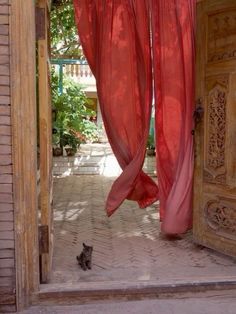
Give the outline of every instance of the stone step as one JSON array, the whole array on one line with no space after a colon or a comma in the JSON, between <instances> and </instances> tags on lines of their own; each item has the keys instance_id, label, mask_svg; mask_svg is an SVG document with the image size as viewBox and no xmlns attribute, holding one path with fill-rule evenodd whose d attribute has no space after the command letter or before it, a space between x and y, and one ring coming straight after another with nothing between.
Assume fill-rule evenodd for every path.
<instances>
[{"instance_id":1,"label":"stone step","mask_svg":"<svg viewBox=\"0 0 236 314\"><path fill-rule=\"evenodd\" d=\"M166 298L171 298L198 297L205 296L208 291L208 296L215 295L217 290L217 295L224 295L227 291L236 298L236 282L235 278L224 280L209 280L206 277L205 280L189 281L180 280L175 282L147 282L143 281L133 282L83 282L76 284L51 284L41 285L39 293L33 301L33 304L49 305L58 304L64 305L73 304L87 304L95 302L107 302L127 300L137 300L155 298L163 299Z\"/></svg>"},{"instance_id":2,"label":"stone step","mask_svg":"<svg viewBox=\"0 0 236 314\"><path fill-rule=\"evenodd\" d=\"M76 175L85 174L91 175L93 174L102 175L102 174L110 176L118 176L121 172L119 165L115 157L112 153L108 155L95 156L91 154L86 154L85 150L82 156L80 151L76 156L70 157L53 157L53 175L58 176ZM147 157L145 160L144 166L143 168L145 172L155 177L156 170L155 172L155 163L156 165L155 157Z\"/></svg>"}]
</instances>

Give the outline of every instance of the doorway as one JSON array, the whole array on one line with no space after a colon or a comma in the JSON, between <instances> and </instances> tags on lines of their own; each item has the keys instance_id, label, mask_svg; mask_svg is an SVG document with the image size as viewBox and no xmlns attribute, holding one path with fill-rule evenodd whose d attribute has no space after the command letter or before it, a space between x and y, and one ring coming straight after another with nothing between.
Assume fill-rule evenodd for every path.
<instances>
[{"instance_id":1,"label":"doorway","mask_svg":"<svg viewBox=\"0 0 236 314\"><path fill-rule=\"evenodd\" d=\"M114 216L108 219L103 209L106 195L115 177L108 178L102 175L96 175L92 176L85 172L83 175L61 177L55 179L54 192L54 250L52 264L52 279L46 282L57 283L65 282L74 283L81 281L102 281L162 280L170 283L187 278L193 281L208 275L211 280L217 279L219 273L229 278L235 268L235 262L230 258L225 257L206 248L194 244L193 237L191 232L173 242L162 237L160 231L158 204L144 210L139 209L133 202L125 202ZM77 264L76 257L82 249L83 242L93 246L93 270L84 272ZM78 152L78 156L87 158L91 161L91 154L87 156L82 150ZM90 153L96 150L96 146L91 145ZM69 163L69 158L64 164Z\"/></svg>"},{"instance_id":2,"label":"doorway","mask_svg":"<svg viewBox=\"0 0 236 314\"><path fill-rule=\"evenodd\" d=\"M107 220L102 208L100 207L103 217L96 217L98 224L94 229L99 229L103 239L99 245L94 246L94 266L93 273L85 272L77 268L79 273L84 277L86 283L90 279L83 276L92 276L93 282L96 277L96 270L98 279L102 277L101 272L108 259L108 268L103 272L111 275L106 277L111 282L115 280L130 280L124 275L128 273L129 263L125 256L132 262L132 276L141 282L155 280L163 280L169 278L168 285L173 280L187 280L193 282L188 265L194 273L195 278L201 277L203 283L208 279L218 281L219 276L225 280L232 279L232 275L235 271L235 261L205 248L194 246L190 232L183 239L172 242L160 238L158 230L158 212L152 207L142 211L127 202L117 215ZM50 290L50 284L39 286L37 257L38 257L37 231L38 223L36 215L37 211L36 204L37 193L33 179L32 184L25 192L19 187L26 199L30 198L31 206L24 208L24 213L17 222L27 234L17 239L17 249L20 253L17 257L18 298L22 301L21 305L25 304L36 295L41 291ZM70 185L70 179L74 186L80 186L81 181L77 181L80 177L68 177L59 180L55 187L58 196L55 200L54 208L57 212L61 208L70 210L70 199L74 199L71 205L80 211L79 202L75 197L80 196L77 189L73 190L73 198L71 196L71 190L65 192L65 199L60 199L60 191L66 184ZM32 1L21 1L20 5L16 3L12 16L17 13L21 14L21 21L24 21L24 7L30 10L30 15L33 11ZM124 249L124 254L116 253L110 254L112 246L108 243L112 238L118 242L113 248ZM73 239L71 236L71 265L77 267L75 257L79 252L74 252ZM24 100L21 94L15 103L22 109L21 113L29 113L28 108L22 107ZM23 140L23 145L27 146L29 152L35 152L36 146ZM99 202L95 199L89 206L91 212L97 210ZM97 192L97 185L103 185L96 181L98 177L92 177L91 185ZM124 230L112 228L112 224L122 226L122 220L125 225ZM19 44L18 52L25 56L25 47ZM12 93L17 96L17 91L21 93L22 86L17 86ZM115 278L114 272L115 264L119 270L117 274L122 276ZM112 182L108 179L103 178L105 188ZM109 256L118 254L117 264ZM19 169L19 173L25 174L27 166ZM85 223L81 228L88 229L86 223L90 220L84 217ZM100 197L97 193L97 198L103 200L104 195L101 191ZM22 58L22 64L28 64L28 59ZM126 272L122 272L121 266L127 266ZM137 271L137 264L141 261L140 271ZM88 206L88 198L81 200ZM28 262L25 262L24 256L28 256ZM168 257L168 262L162 258L163 256ZM33 169L32 176L38 172ZM29 26L26 21L21 25ZM148 264L152 269L144 268ZM36 135L33 130L32 138ZM30 20L32 24L34 28L34 21ZM21 76L23 84L25 78ZM105 229L107 234L102 235ZM21 124L23 131L25 125ZM16 30L20 25L15 25ZM18 122L20 117L15 117ZM23 165L28 165L26 160ZM61 287L61 282L56 286ZM30 103L34 103L34 97ZM28 133L26 129L24 136ZM17 42L17 38L12 38ZM34 112L30 114L34 117ZM94 232L92 227L90 232ZM131 242L136 244L131 246ZM95 260L99 258L99 263ZM18 102L19 98L23 101ZM130 230L131 225L134 229ZM31 228L28 228L30 222ZM139 246L142 241L143 245ZM147 263L147 255L149 259ZM127 225L128 220L130 225Z\"/></svg>"}]
</instances>

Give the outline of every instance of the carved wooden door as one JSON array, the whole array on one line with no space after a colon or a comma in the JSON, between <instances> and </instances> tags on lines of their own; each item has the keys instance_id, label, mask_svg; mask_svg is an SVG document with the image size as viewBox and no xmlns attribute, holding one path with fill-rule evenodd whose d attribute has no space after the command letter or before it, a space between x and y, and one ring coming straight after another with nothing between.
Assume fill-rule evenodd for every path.
<instances>
[{"instance_id":1,"label":"carved wooden door","mask_svg":"<svg viewBox=\"0 0 236 314\"><path fill-rule=\"evenodd\" d=\"M196 242L231 256L236 256L236 0L203 0L198 4L197 11L197 65L196 69L197 75L196 104L198 113L199 122L196 126L195 135L195 162L194 197L194 235Z\"/></svg>"}]
</instances>

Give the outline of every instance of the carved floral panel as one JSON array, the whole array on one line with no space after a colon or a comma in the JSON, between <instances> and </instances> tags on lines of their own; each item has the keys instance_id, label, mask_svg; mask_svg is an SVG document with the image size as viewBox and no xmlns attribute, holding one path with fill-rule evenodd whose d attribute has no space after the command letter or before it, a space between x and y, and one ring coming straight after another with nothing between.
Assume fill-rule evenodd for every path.
<instances>
[{"instance_id":1,"label":"carved floral panel","mask_svg":"<svg viewBox=\"0 0 236 314\"><path fill-rule=\"evenodd\" d=\"M225 183L226 176L225 155L226 133L226 108L227 102L228 80L229 79L225 76L222 77L212 78L207 81L207 91L208 89L206 112L206 133L205 150L204 173L204 180L209 182L213 182L221 184Z\"/></svg>"},{"instance_id":2,"label":"carved floral panel","mask_svg":"<svg viewBox=\"0 0 236 314\"><path fill-rule=\"evenodd\" d=\"M236 59L236 9L230 11L217 13L218 14L213 14L208 17L208 62L215 62L225 60Z\"/></svg>"},{"instance_id":3,"label":"carved floral panel","mask_svg":"<svg viewBox=\"0 0 236 314\"><path fill-rule=\"evenodd\" d=\"M236 239L236 207L232 205L233 204L223 200L212 200L207 203L205 209L206 221L209 227L218 233L222 235L227 238L232 238Z\"/></svg>"}]
</instances>

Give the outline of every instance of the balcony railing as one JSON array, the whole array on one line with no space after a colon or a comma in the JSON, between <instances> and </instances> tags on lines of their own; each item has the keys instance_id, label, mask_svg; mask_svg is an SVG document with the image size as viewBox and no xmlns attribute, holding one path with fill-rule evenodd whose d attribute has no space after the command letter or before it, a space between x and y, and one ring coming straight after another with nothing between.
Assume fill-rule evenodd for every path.
<instances>
[{"instance_id":1,"label":"balcony railing","mask_svg":"<svg viewBox=\"0 0 236 314\"><path fill-rule=\"evenodd\" d=\"M82 85L86 88L90 87L94 89L96 85L96 82L91 70L87 62L79 60L69 59L53 59L52 58L51 63L58 71L59 77L59 92L62 93L63 91L63 76L66 75L70 77L77 82Z\"/></svg>"},{"instance_id":2,"label":"balcony railing","mask_svg":"<svg viewBox=\"0 0 236 314\"><path fill-rule=\"evenodd\" d=\"M93 76L92 72L88 64L65 64L64 67L65 67L65 71L66 75L73 77L80 78L92 78Z\"/></svg>"}]
</instances>

